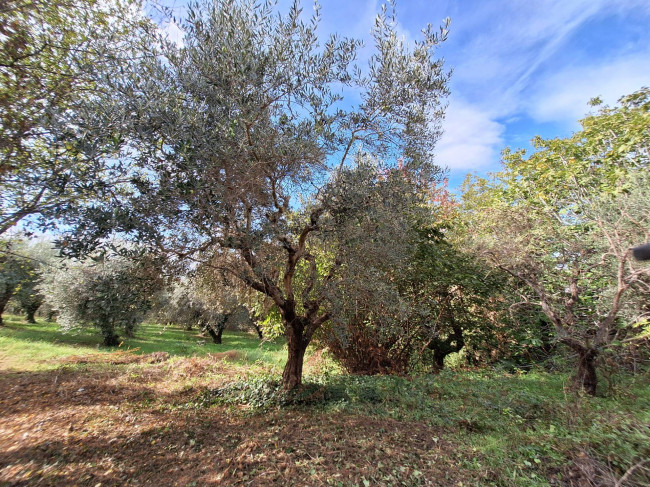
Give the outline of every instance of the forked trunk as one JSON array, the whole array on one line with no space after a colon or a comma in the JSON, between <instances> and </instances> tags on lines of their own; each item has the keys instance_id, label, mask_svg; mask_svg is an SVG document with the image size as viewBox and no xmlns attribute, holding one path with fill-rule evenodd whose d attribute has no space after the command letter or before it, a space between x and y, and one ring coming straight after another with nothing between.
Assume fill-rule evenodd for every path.
<instances>
[{"instance_id":1,"label":"forked trunk","mask_svg":"<svg viewBox=\"0 0 650 487\"><path fill-rule=\"evenodd\" d=\"M205 328L210 335L213 341L213 343L218 344L222 344L222 338L223 328L219 327L215 330L215 329L216 328L211 325L207 325Z\"/></svg>"},{"instance_id":2,"label":"forked trunk","mask_svg":"<svg viewBox=\"0 0 650 487\"><path fill-rule=\"evenodd\" d=\"M578 369L575 381L576 386L583 389L588 394L592 396L596 395L597 386L596 359L598 354L596 350L592 349L586 349L579 352L579 358Z\"/></svg>"},{"instance_id":3,"label":"forked trunk","mask_svg":"<svg viewBox=\"0 0 650 487\"><path fill-rule=\"evenodd\" d=\"M286 390L292 390L300 386L302 382L302 377L304 358L305 352L309 342L304 338L303 333L304 326L300 325L296 325L292 326L288 325L286 327L288 351L288 359L283 372L283 388Z\"/></svg>"},{"instance_id":4,"label":"forked trunk","mask_svg":"<svg viewBox=\"0 0 650 487\"><path fill-rule=\"evenodd\" d=\"M210 323L206 324L205 328L210 335L212 339L215 344L222 344L222 337L229 315L230 314L221 314L214 325Z\"/></svg>"}]
</instances>

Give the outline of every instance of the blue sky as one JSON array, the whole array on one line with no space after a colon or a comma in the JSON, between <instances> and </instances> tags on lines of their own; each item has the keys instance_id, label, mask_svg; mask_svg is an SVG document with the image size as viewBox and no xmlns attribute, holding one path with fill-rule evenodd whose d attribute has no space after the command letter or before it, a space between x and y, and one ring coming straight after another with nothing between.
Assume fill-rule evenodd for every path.
<instances>
[{"instance_id":1,"label":"blue sky","mask_svg":"<svg viewBox=\"0 0 650 487\"><path fill-rule=\"evenodd\" d=\"M577 121L589 111L588 100L599 95L607 104L614 104L618 98L650 84L650 1L640 0L397 0L397 18L406 41L416 39L427 22L438 26L445 17L451 17L450 37L438 52L452 70L451 93L444 126L445 133L437 147L437 163L450 169L450 187L456 187L468 172L484 173L499 169L500 152L505 146L530 148L530 140L537 134L547 137L566 137L579 128ZM381 4L380 0L321 0L323 21L321 27L323 31L365 39L368 46L373 44L369 33ZM311 1L303 1L304 13L311 13ZM280 0L281 7L288 4L288 0Z\"/></svg>"}]
</instances>

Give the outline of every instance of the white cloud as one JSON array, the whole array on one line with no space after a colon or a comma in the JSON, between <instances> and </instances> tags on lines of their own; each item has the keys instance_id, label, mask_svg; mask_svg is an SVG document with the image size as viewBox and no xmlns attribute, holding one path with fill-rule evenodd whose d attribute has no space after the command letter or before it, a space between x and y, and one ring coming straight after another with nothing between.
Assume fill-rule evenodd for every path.
<instances>
[{"instance_id":1,"label":"white cloud","mask_svg":"<svg viewBox=\"0 0 650 487\"><path fill-rule=\"evenodd\" d=\"M445 121L443 125L445 131L436 148L436 157L439 165L448 167L452 170L470 170L485 169L494 164L504 143L502 136L504 131L504 126L492 118L490 114L460 99L453 97L450 101Z\"/></svg>"},{"instance_id":2,"label":"white cloud","mask_svg":"<svg viewBox=\"0 0 650 487\"><path fill-rule=\"evenodd\" d=\"M180 26L173 20L169 20L160 27L169 40L181 48L184 44L184 32Z\"/></svg>"},{"instance_id":3,"label":"white cloud","mask_svg":"<svg viewBox=\"0 0 650 487\"><path fill-rule=\"evenodd\" d=\"M535 88L526 109L537 122L557 121L573 125L589 111L588 102L591 98L598 96L602 98L605 103L612 105L622 96L633 92L644 86L650 85L650 52L642 53L594 66L576 66L554 74L540 81Z\"/></svg>"},{"instance_id":4,"label":"white cloud","mask_svg":"<svg viewBox=\"0 0 650 487\"><path fill-rule=\"evenodd\" d=\"M643 14L650 9L638 0L624 0L617 2L606 0L541 0L533 2L513 2L509 0L494 0L477 4L477 8L462 11L452 24L452 33L449 59L455 68L452 89L460 93L465 99L498 117L506 117L518 112L526 106L527 92L540 75L540 68L544 68L567 44L579 29L593 18L635 13ZM454 25L458 32L455 40Z\"/></svg>"}]
</instances>

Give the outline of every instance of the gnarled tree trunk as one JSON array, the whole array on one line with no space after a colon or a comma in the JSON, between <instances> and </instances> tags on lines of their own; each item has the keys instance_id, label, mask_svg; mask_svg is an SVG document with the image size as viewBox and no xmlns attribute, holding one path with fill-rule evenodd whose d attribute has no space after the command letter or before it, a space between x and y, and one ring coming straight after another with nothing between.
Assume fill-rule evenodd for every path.
<instances>
[{"instance_id":1,"label":"gnarled tree trunk","mask_svg":"<svg viewBox=\"0 0 650 487\"><path fill-rule=\"evenodd\" d=\"M214 344L222 344L222 337L229 315L230 314L223 314L225 315L220 315L220 317L215 325L210 324L212 323L207 323L204 328L210 335L212 339Z\"/></svg>"},{"instance_id":2,"label":"gnarled tree trunk","mask_svg":"<svg viewBox=\"0 0 650 487\"><path fill-rule=\"evenodd\" d=\"M578 368L575 380L576 387L581 388L588 394L592 396L596 396L597 384L596 361L598 354L597 350L590 348L585 348L578 351L579 362L578 363Z\"/></svg>"},{"instance_id":3,"label":"gnarled tree trunk","mask_svg":"<svg viewBox=\"0 0 650 487\"><path fill-rule=\"evenodd\" d=\"M222 337L223 329L217 327L217 329L210 324L209 324L205 326L206 331L208 332L212 339L214 344L222 344Z\"/></svg>"},{"instance_id":4,"label":"gnarled tree trunk","mask_svg":"<svg viewBox=\"0 0 650 487\"><path fill-rule=\"evenodd\" d=\"M301 320L295 319L292 323L286 324L286 331L288 351L288 359L283 372L283 386L285 390L292 390L301 385L304 360L304 356L309 342L304 335L305 325Z\"/></svg>"},{"instance_id":5,"label":"gnarled tree trunk","mask_svg":"<svg viewBox=\"0 0 650 487\"><path fill-rule=\"evenodd\" d=\"M26 319L27 323L34 324L36 323L35 317L35 313L37 309L29 308L25 309L26 315Z\"/></svg>"}]
</instances>

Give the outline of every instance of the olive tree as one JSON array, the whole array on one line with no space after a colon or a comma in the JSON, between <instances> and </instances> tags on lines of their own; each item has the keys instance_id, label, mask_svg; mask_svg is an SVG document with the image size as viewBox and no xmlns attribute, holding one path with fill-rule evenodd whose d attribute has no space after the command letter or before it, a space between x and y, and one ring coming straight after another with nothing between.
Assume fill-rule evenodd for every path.
<instances>
[{"instance_id":1,"label":"olive tree","mask_svg":"<svg viewBox=\"0 0 650 487\"><path fill-rule=\"evenodd\" d=\"M207 274L199 271L176 282L165 292L157 307L156 318L171 323L182 325L189 331L195 326L200 327L205 333L209 334L215 344L221 344L223 333L228 323L242 314L249 316L249 312L238 294L237 289L226 285L222 282L215 282L213 273Z\"/></svg>"},{"instance_id":2,"label":"olive tree","mask_svg":"<svg viewBox=\"0 0 650 487\"><path fill-rule=\"evenodd\" d=\"M619 337L627 323L637 320L628 303L635 293L648 294L647 278L650 268L632 258L632 246L650 239L650 214L647 203L649 150L648 114L650 109L650 90L644 89L621 99L618 107L605 108L581 121L583 129L568 139L536 140L537 151L526 158L524 151L504 152L504 171L493 176L492 180L476 179L464 189L465 215L472 229L467 241L495 266L508 273L531 290L530 302L538 305L551 323L558 341L568 346L578 357L576 384L590 394L595 394L597 385L596 358Z\"/></svg>"},{"instance_id":3,"label":"olive tree","mask_svg":"<svg viewBox=\"0 0 650 487\"><path fill-rule=\"evenodd\" d=\"M99 258L83 262L70 262L55 273L43 287L48 303L59 312L58 322L65 328L72 328L80 326L94 326L98 328L103 338L103 344L107 346L116 346L120 343L118 331L122 330L128 336L132 336L136 327L144 318L153 305L156 293L161 290L163 283L158 262L146 256L137 260L117 256L110 258Z\"/></svg>"},{"instance_id":4,"label":"olive tree","mask_svg":"<svg viewBox=\"0 0 650 487\"><path fill-rule=\"evenodd\" d=\"M361 151L395 166L398 159L422 181L428 181L438 173L433 163L433 147L439 135L448 78L441 60L435 58L435 49L446 36L446 24L439 32L430 25L423 30L422 39L411 47L398 35L393 6L383 7L372 31L376 50L365 69L353 65L359 42L333 36L321 43L316 35L319 20L318 5L312 18L305 20L297 0L283 16L275 13L273 1L260 5L252 0L216 0L191 5L182 27L185 33L182 45L161 42L159 55L129 65L123 74L107 79L111 96L101 100L98 112L123 121L119 134L122 160L135 167L127 183L117 186L111 199L82 207L68 221L76 230L60 240L66 252L81 253L114 231L182 260L206 263L228 273L273 301L281 316L288 344L288 359L283 374L284 388L291 389L301 384L304 353L314 334L333 314L326 290L337 280L351 244L331 246L327 259L317 262L314 250L325 240L338 238L328 222L343 227L349 215L355 216L370 203L361 190L349 199L344 184L351 155ZM380 226L368 234L359 235L358 246L369 245L379 260L392 257L398 246L373 247L373 236L382 230Z\"/></svg>"},{"instance_id":5,"label":"olive tree","mask_svg":"<svg viewBox=\"0 0 650 487\"><path fill-rule=\"evenodd\" d=\"M38 281L37 264L25 254L25 246L24 242L15 240L13 241L0 241L0 327L3 323L2 316L9 302L15 295L21 291L21 288L25 289L24 293L33 288Z\"/></svg>"}]
</instances>

